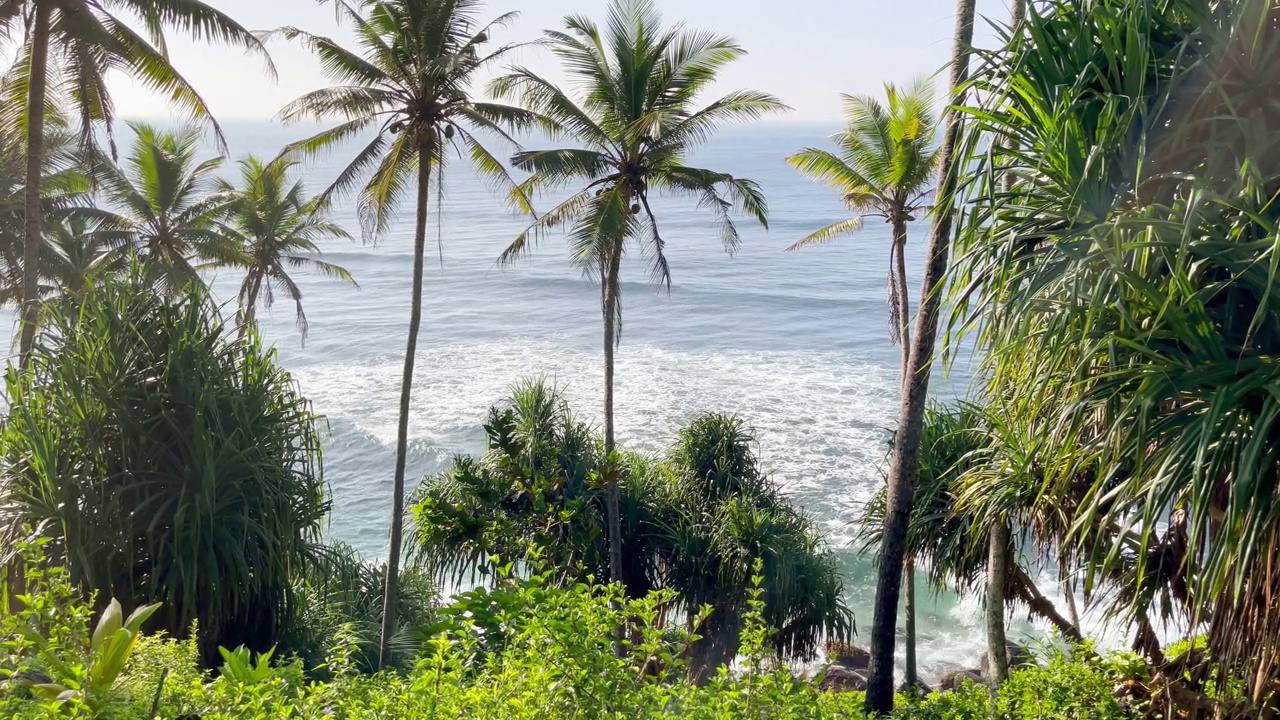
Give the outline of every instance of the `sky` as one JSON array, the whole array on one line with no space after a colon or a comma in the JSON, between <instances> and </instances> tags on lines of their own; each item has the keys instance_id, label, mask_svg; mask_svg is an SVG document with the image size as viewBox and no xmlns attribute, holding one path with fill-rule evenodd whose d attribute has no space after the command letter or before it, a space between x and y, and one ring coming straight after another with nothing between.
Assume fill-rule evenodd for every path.
<instances>
[{"instance_id":1,"label":"sky","mask_svg":"<svg viewBox=\"0 0 1280 720\"><path fill-rule=\"evenodd\" d=\"M779 120L815 123L835 123L840 117L840 94L879 94L883 81L902 83L936 73L949 56L954 19L954 0L656 0L667 22L683 21L690 27L712 29L735 38L750 54L724 70L718 92L744 88L773 92L793 109ZM279 75L272 81L259 58L247 57L239 49L194 43L175 31L168 38L173 63L205 98L218 119L271 118L291 99L328 84L316 64L300 46L280 38L267 45ZM251 30L270 30L287 24L345 41L351 34L336 21L333 5L320 5L314 0L207 0ZM494 42L517 42L536 38L544 28L559 27L564 15L575 12L602 19L606 0L491 0L489 16L516 9L522 13L513 25L494 34ZM118 111L122 117L163 118L172 114L164 99L120 76L112 79ZM522 51L516 61L548 76L557 76L554 58L542 51ZM978 0L978 14L998 22L1008 17L1006 0ZM992 35L985 20L978 20L978 43Z\"/></svg>"}]
</instances>

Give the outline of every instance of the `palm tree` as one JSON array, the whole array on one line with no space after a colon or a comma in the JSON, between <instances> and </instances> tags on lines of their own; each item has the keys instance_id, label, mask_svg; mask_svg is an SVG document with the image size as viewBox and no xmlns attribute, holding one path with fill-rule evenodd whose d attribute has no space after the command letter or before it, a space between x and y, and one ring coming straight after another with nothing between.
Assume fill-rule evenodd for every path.
<instances>
[{"instance_id":1,"label":"palm tree","mask_svg":"<svg viewBox=\"0 0 1280 720\"><path fill-rule=\"evenodd\" d=\"M901 347L902 377L905 381L910 341L910 308L905 256L907 225L925 205L936 159L933 143L936 134L935 95L932 83L920 79L904 91L886 83L887 108L872 96L844 96L846 128L833 137L840 153L810 147L787 159L805 175L836 187L848 208L862 214L817 230L788 247L788 251L831 240L861 229L867 216L883 218L892 228L889 286L891 340ZM915 644L915 582L914 561L908 560L906 575L906 683L913 688L917 683Z\"/></svg>"},{"instance_id":2,"label":"palm tree","mask_svg":"<svg viewBox=\"0 0 1280 720\"><path fill-rule=\"evenodd\" d=\"M121 165L103 161L94 162L92 171L102 197L113 215L107 222L111 231L124 237L141 258L152 278L170 291L201 282L197 269L200 259L219 257L228 241L220 232L218 220L225 212L231 197L219 193L216 172L222 165L222 156L197 162L201 134L194 128L187 127L174 132L163 132L146 123L129 123L137 136Z\"/></svg>"},{"instance_id":3,"label":"palm tree","mask_svg":"<svg viewBox=\"0 0 1280 720\"><path fill-rule=\"evenodd\" d=\"M268 164L253 156L240 160L240 186L224 180L219 182L220 193L229 198L225 210L227 217L218 224L217 231L227 242L217 246L216 254L204 267L237 269L246 272L238 294L242 330L255 324L259 296L268 310L273 305L275 291L283 292L295 303L297 325L305 341L308 324L302 305L302 292L290 274L290 270L310 269L324 276L358 286L346 269L319 259L318 241L333 239L351 240L350 234L327 218L330 205L325 197L306 197L302 180L289 182L291 172L299 163L283 159Z\"/></svg>"},{"instance_id":4,"label":"palm tree","mask_svg":"<svg viewBox=\"0 0 1280 720\"><path fill-rule=\"evenodd\" d=\"M872 96L843 96L846 127L832 138L840 152L809 147L787 160L811 179L828 183L840 192L843 202L858 215L817 230L788 247L788 251L830 241L863 228L866 216L881 218L892 227L889 293L891 340L901 345L904 371L910 344L910 311L904 251L907 239L907 225L924 208L938 155L934 143L937 127L933 84L920 79L904 90L886 83L887 106Z\"/></svg>"},{"instance_id":5,"label":"palm tree","mask_svg":"<svg viewBox=\"0 0 1280 720\"><path fill-rule=\"evenodd\" d=\"M46 115L50 107L67 107L79 121L83 144L90 145L94 126L104 127L110 135L115 113L107 82L108 71L120 71L164 95L195 117L212 120L206 102L170 64L165 48L164 27L175 26L198 39L237 44L266 56L255 35L218 10L199 0L120 0L107 4L94 0L10 0L0 5L0 34L12 36L16 25L23 28L15 65L21 81L8 84L0 116L0 127L25 134L26 160L22 311L20 358L24 364L34 338L39 304L38 290L42 221L39 185L44 160ZM141 35L133 27L145 28Z\"/></svg>"},{"instance_id":6,"label":"palm tree","mask_svg":"<svg viewBox=\"0 0 1280 720\"><path fill-rule=\"evenodd\" d=\"M395 606L389 601L396 596L403 530L405 471L408 446L408 419L421 314L428 209L434 188L439 190L439 177L451 156L466 154L482 174L514 191L515 185L501 162L481 142L476 132L491 133L515 145L507 131L534 127L537 116L521 109L472 99L469 89L476 75L508 55L516 46L508 44L486 49L492 31L517 17L511 12L487 23L479 21L480 0L371 0L356 6L337 0L337 11L352 24L359 51L346 50L333 40L290 27L279 30L286 38L299 39L315 54L336 86L307 93L281 110L284 121L341 118L339 125L285 148L284 155L319 153L374 130L374 138L363 145L321 199L359 187L359 210L365 237L372 240L387 231L401 197L413 186L416 210L411 308L400 401L387 579L380 656L385 666L395 625ZM521 209L529 209L519 192L512 193Z\"/></svg>"},{"instance_id":7,"label":"palm tree","mask_svg":"<svg viewBox=\"0 0 1280 720\"><path fill-rule=\"evenodd\" d=\"M42 260L42 276L47 284L42 290L42 296L61 296L74 295L84 292L93 279L122 270L128 258L127 248L122 247L120 233L104 229L104 221L90 213L75 213L48 227L46 238L46 253Z\"/></svg>"},{"instance_id":8,"label":"palm tree","mask_svg":"<svg viewBox=\"0 0 1280 720\"><path fill-rule=\"evenodd\" d=\"M26 142L19 134L6 131L0 126L0 305L12 304L20 309L23 288ZM42 211L45 217L61 223L78 217L88 222L88 216L98 214L90 205L91 185L83 170L83 157L77 150L74 135L68 131L62 118L54 115L46 126L45 155L41 181ZM4 93L15 78L11 73L0 87L0 93Z\"/></svg>"},{"instance_id":9,"label":"palm tree","mask_svg":"<svg viewBox=\"0 0 1280 720\"><path fill-rule=\"evenodd\" d=\"M940 150L938 163L939 183L934 221L930 236L920 305L902 389L902 399L887 485L887 514L878 570L871 643L871 658L865 707L869 713L883 715L892 711L894 700L894 651L898 605L907 548L907 536L912 506L915 479L918 469L921 438L941 305L941 290L946 275L954 212L952 208L958 180L955 159L962 123L960 114L953 109L947 112L946 130ZM949 97L953 104L964 103L974 27L975 0L957 0L956 26L950 76Z\"/></svg>"},{"instance_id":10,"label":"palm tree","mask_svg":"<svg viewBox=\"0 0 1280 720\"><path fill-rule=\"evenodd\" d=\"M518 99L526 107L554 121L559 131L570 138L576 147L522 152L513 158L514 167L532 174L521 186L518 197L524 200L540 190L577 186L581 189L537 220L504 251L500 261L508 262L526 253L532 236L553 228L567 228L573 263L600 281L604 336L604 438L606 453L614 453L614 351L620 337L620 267L626 248L634 242L649 259L651 278L670 287L670 275L663 238L650 203L651 191L694 199L717 215L723 246L732 253L741 241L731 213L740 210L767 227L767 205L757 183L717 171L687 166L684 157L724 124L755 119L785 107L771 94L738 90L699 108L695 101L725 66L745 53L731 38L687 30L681 26L664 27L652 0L613 0L604 30L583 16L566 16L564 31L545 31L545 42L561 60L573 90L567 91L525 67L495 81L491 88L498 97ZM607 472L611 580L618 581L622 566L616 472Z\"/></svg>"}]
</instances>

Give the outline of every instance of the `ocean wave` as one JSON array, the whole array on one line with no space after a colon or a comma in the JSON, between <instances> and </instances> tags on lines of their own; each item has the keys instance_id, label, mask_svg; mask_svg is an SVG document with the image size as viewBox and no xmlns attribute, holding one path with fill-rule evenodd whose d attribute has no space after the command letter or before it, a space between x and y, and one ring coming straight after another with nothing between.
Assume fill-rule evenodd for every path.
<instances>
[{"instance_id":1,"label":"ocean wave","mask_svg":"<svg viewBox=\"0 0 1280 720\"><path fill-rule=\"evenodd\" d=\"M756 430L762 464L794 502L822 522L837 545L845 543L859 507L881 483L886 438L897 409L896 376L892 370L837 352L689 352L625 343L617 352L616 419L619 442L631 449L655 454L670 446L677 428L704 410L731 412L743 416ZM410 420L410 437L417 442L451 453L481 451L483 436L479 430L489 407L506 396L512 384L523 378L544 377L560 386L580 417L599 424L603 373L600 354L582 350L577 342L554 336L514 337L425 348L419 354ZM302 388L320 413L389 447L395 442L401 369L399 358L383 357L371 362L314 364L295 371ZM326 471L336 483L369 468L342 451L330 453Z\"/></svg>"}]
</instances>

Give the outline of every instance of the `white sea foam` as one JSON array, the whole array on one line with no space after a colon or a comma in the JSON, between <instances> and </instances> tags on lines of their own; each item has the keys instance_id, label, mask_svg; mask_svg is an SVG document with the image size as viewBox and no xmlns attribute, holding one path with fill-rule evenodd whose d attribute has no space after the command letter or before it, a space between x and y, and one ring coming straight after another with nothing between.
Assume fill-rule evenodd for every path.
<instances>
[{"instance_id":1,"label":"white sea foam","mask_svg":"<svg viewBox=\"0 0 1280 720\"><path fill-rule=\"evenodd\" d=\"M756 430L762 464L796 502L826 524L840 543L859 506L880 484L886 436L897 407L891 371L835 352L688 352L626 343L618 350L616 373L616 422L620 442L632 449L656 453L670 445L676 428L702 411L724 411L742 415ZM422 349L419 355L410 423L411 439L451 452L476 452L481 439L478 429L490 406L504 398L515 380L541 376L560 385L573 409L586 419L599 423L603 374L600 355L575 348L554 336L506 338ZM300 368L295 375L319 412L350 423L389 447L395 441L401 370L400 359L388 357L372 363L324 364ZM344 474L340 458L334 458L328 472Z\"/></svg>"}]
</instances>

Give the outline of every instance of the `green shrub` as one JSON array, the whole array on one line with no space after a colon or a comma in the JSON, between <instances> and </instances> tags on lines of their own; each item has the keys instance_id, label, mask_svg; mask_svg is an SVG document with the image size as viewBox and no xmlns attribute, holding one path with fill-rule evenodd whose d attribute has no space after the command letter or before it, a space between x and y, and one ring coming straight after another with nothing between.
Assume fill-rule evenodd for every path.
<instances>
[{"instance_id":1,"label":"green shrub","mask_svg":"<svg viewBox=\"0 0 1280 720\"><path fill-rule=\"evenodd\" d=\"M101 603L116 597L127 606L163 602L151 624L181 638L198 618L201 654L208 664L218 662L217 646L270 649L294 615L293 574L311 553L326 507L320 464L318 421L292 379L253 335L241 336L223 323L202 292L194 289L172 297L160 294L135 267L125 278L91 286L76 305L62 304L51 310L25 373L10 367L5 379L10 408L0 427L0 546L7 547L33 527L50 539L49 557L66 565L73 583Z\"/></svg>"},{"instance_id":2,"label":"green shrub","mask_svg":"<svg viewBox=\"0 0 1280 720\"><path fill-rule=\"evenodd\" d=\"M318 550L294 577L297 615L281 639L280 648L282 655L297 657L315 678L328 678L331 673L330 665L339 660L334 655L336 637L344 639L337 647L348 655L341 660L358 672L373 673L377 668L386 571L385 564L365 561L352 547L339 543ZM439 596L436 586L420 562L410 562L401 567L396 616L398 626L391 645L391 666L409 669L422 644L421 631L435 621Z\"/></svg>"},{"instance_id":3,"label":"green shrub","mask_svg":"<svg viewBox=\"0 0 1280 720\"><path fill-rule=\"evenodd\" d=\"M754 571L743 618L742 655L733 670L722 668L703 686L683 681L690 634L662 625L662 606L673 598L670 590L628 600L617 588L578 583L563 585L542 574L524 580L505 574L493 589L481 590L445 610L411 669L366 675L342 660L353 652L348 639L334 638L330 679L310 682L297 661L255 672L247 666L225 675L202 672L195 643L157 636L140 638L109 705L94 713L84 704L53 707L7 683L0 683L0 717L26 720L73 717L124 720L195 717L205 720L407 720L419 718L506 720L647 718L659 720L862 720L863 693L822 693L777 659L765 619L760 570ZM1081 652L1076 659L1057 657L1047 666L1016 670L998 695L994 710L986 687L970 684L955 692L901 700L895 717L904 720L983 720L995 716L1012 720L1096 718L1118 720L1131 717L1109 696L1118 663ZM69 658L90 642L88 608L77 599L64 571L33 566L30 609L18 615L0 614L0 668L8 672L31 667L38 658L15 630L17 621L36 622ZM612 630L625 619L637 628L621 657L614 653ZM495 627L501 631L500 642L487 637Z\"/></svg>"},{"instance_id":4,"label":"green shrub","mask_svg":"<svg viewBox=\"0 0 1280 720\"><path fill-rule=\"evenodd\" d=\"M599 434L576 418L556 390L537 380L516 386L508 403L491 409L486 428L488 450L481 457L459 457L449 471L426 479L417 494L414 509L418 544L440 580L461 580L469 573L497 574L491 558L553 568L556 582L571 584L609 576L602 478L617 471L621 476L623 586L633 599L657 589L673 590L675 599L665 608L674 623L678 618L701 618L689 664L694 675L704 681L736 655L755 557L762 560L763 614L775 651L788 657L811 658L824 638L850 639L854 621L842 598L842 580L834 557L809 519L791 506L759 466L751 432L738 417L705 413L680 431L678 443L663 459L625 453L606 460Z\"/></svg>"}]
</instances>

